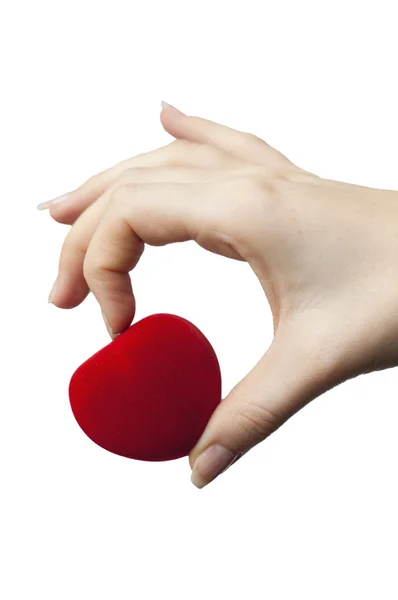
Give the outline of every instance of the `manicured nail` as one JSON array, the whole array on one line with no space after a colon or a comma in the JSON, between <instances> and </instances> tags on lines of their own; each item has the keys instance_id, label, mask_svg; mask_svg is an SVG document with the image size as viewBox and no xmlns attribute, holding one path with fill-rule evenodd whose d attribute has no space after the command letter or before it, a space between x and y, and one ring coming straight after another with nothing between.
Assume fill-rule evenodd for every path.
<instances>
[{"instance_id":1,"label":"manicured nail","mask_svg":"<svg viewBox=\"0 0 398 600\"><path fill-rule=\"evenodd\" d=\"M184 113L183 113L175 107L163 101L161 103L162 108L172 110L181 115L184 115Z\"/></svg>"},{"instance_id":2,"label":"manicured nail","mask_svg":"<svg viewBox=\"0 0 398 600\"><path fill-rule=\"evenodd\" d=\"M58 279L56 279L51 289L48 299L48 303L52 303L53 301L54 296L56 291Z\"/></svg>"},{"instance_id":3,"label":"manicured nail","mask_svg":"<svg viewBox=\"0 0 398 600\"><path fill-rule=\"evenodd\" d=\"M221 473L221 474L228 470L231 466L235 464L245 453L243 452L236 454L234 458L233 459Z\"/></svg>"},{"instance_id":4,"label":"manicured nail","mask_svg":"<svg viewBox=\"0 0 398 600\"><path fill-rule=\"evenodd\" d=\"M106 327L108 333L112 340L114 340L117 336L117 335L113 333L110 327L105 315L103 311L101 310L102 315L104 323Z\"/></svg>"},{"instance_id":5,"label":"manicured nail","mask_svg":"<svg viewBox=\"0 0 398 600\"><path fill-rule=\"evenodd\" d=\"M232 452L219 444L215 444L206 449L197 459L194 465L191 476L191 481L196 487L200 489L204 487L227 469L232 464L237 460L237 456Z\"/></svg>"},{"instance_id":6,"label":"manicured nail","mask_svg":"<svg viewBox=\"0 0 398 600\"><path fill-rule=\"evenodd\" d=\"M65 194L63 195L48 201L40 203L37 207L38 210L44 210L49 208L53 206L53 205L57 205L66 202L69 198L69 194Z\"/></svg>"}]
</instances>

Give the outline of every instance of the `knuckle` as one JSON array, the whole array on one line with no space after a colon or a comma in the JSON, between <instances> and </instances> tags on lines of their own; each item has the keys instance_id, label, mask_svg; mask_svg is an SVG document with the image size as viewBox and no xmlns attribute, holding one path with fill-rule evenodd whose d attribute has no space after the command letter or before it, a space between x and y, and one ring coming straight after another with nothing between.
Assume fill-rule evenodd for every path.
<instances>
[{"instance_id":1,"label":"knuckle","mask_svg":"<svg viewBox=\"0 0 398 600\"><path fill-rule=\"evenodd\" d=\"M99 195L103 192L104 184L104 177L105 171L103 171L94 175L93 175L88 179L76 190L79 195L91 194L95 195Z\"/></svg>"},{"instance_id":2,"label":"knuckle","mask_svg":"<svg viewBox=\"0 0 398 600\"><path fill-rule=\"evenodd\" d=\"M85 256L83 264L83 274L87 282L94 283L100 283L108 278L110 269L109 258L109 248L107 239L102 235L98 238L94 247L90 245Z\"/></svg>"},{"instance_id":3,"label":"knuckle","mask_svg":"<svg viewBox=\"0 0 398 600\"><path fill-rule=\"evenodd\" d=\"M141 172L140 174L141 168L139 167L131 167L122 172L116 180L109 190L110 196L110 201L116 195L121 188L130 187L142 177Z\"/></svg>"},{"instance_id":4,"label":"knuckle","mask_svg":"<svg viewBox=\"0 0 398 600\"><path fill-rule=\"evenodd\" d=\"M242 177L229 182L229 193L224 195L229 205L229 214L231 223L239 226L245 223L252 226L253 223L259 219L262 224L266 216L267 222L270 216L274 215L280 211L282 197L277 188L272 177L268 175L266 176L256 174Z\"/></svg>"},{"instance_id":5,"label":"knuckle","mask_svg":"<svg viewBox=\"0 0 398 600\"><path fill-rule=\"evenodd\" d=\"M129 199L131 201L132 196L132 192L134 192L134 197L136 194L138 184L124 182L120 182L120 183L112 192L110 198L108 209L112 210L124 207Z\"/></svg>"},{"instance_id":6,"label":"knuckle","mask_svg":"<svg viewBox=\"0 0 398 600\"><path fill-rule=\"evenodd\" d=\"M174 157L175 161L168 161L168 165L177 165L186 164L198 166L204 166L219 159L219 151L215 148L213 148L207 144L183 140L176 140L180 143L176 148L176 153Z\"/></svg>"},{"instance_id":7,"label":"knuckle","mask_svg":"<svg viewBox=\"0 0 398 600\"><path fill-rule=\"evenodd\" d=\"M101 173L93 175L86 180L81 187L81 189L91 188L95 188L100 178Z\"/></svg>"},{"instance_id":8,"label":"knuckle","mask_svg":"<svg viewBox=\"0 0 398 600\"><path fill-rule=\"evenodd\" d=\"M245 132L245 135L244 133L246 140L250 143L257 143L262 142L263 144L263 140L256 135L250 132Z\"/></svg>"},{"instance_id":9,"label":"knuckle","mask_svg":"<svg viewBox=\"0 0 398 600\"><path fill-rule=\"evenodd\" d=\"M184 139L178 139L173 141L170 145L172 146L174 150L181 151L185 150L189 147L193 145L193 143L188 140Z\"/></svg>"},{"instance_id":10,"label":"knuckle","mask_svg":"<svg viewBox=\"0 0 398 600\"><path fill-rule=\"evenodd\" d=\"M87 253L84 261L83 264L83 273L84 277L86 280L90 280L95 272L96 269L94 264L91 258Z\"/></svg>"},{"instance_id":11,"label":"knuckle","mask_svg":"<svg viewBox=\"0 0 398 600\"><path fill-rule=\"evenodd\" d=\"M249 172L241 176L230 182L231 187L237 200L241 200L246 204L248 200L252 202L264 201L264 198L268 196L274 196L277 192L277 182L275 177L272 173L256 170L253 172Z\"/></svg>"},{"instance_id":12,"label":"knuckle","mask_svg":"<svg viewBox=\"0 0 398 600\"><path fill-rule=\"evenodd\" d=\"M130 182L132 183L141 181L147 173L148 169L148 167L131 167L125 171L121 177L121 183Z\"/></svg>"},{"instance_id":13,"label":"knuckle","mask_svg":"<svg viewBox=\"0 0 398 600\"><path fill-rule=\"evenodd\" d=\"M281 180L274 174L261 174L251 178L248 187L252 200L261 207L261 210L266 212L267 220L279 216L283 210L284 200L284 195L281 189Z\"/></svg>"},{"instance_id":14,"label":"knuckle","mask_svg":"<svg viewBox=\"0 0 398 600\"><path fill-rule=\"evenodd\" d=\"M290 175L286 169L276 169L278 170L274 170L274 179L276 183L284 182L290 180Z\"/></svg>"},{"instance_id":15,"label":"knuckle","mask_svg":"<svg viewBox=\"0 0 398 600\"><path fill-rule=\"evenodd\" d=\"M236 424L240 434L258 442L262 441L277 429L280 424L280 418L274 413L265 407L240 400L238 403L238 411L236 414Z\"/></svg>"},{"instance_id":16,"label":"knuckle","mask_svg":"<svg viewBox=\"0 0 398 600\"><path fill-rule=\"evenodd\" d=\"M84 258L86 253L87 249L86 245L82 243L81 239L68 235L65 240L63 244L60 256L59 267L62 269L67 269L72 259L75 263L78 257Z\"/></svg>"},{"instance_id":17,"label":"knuckle","mask_svg":"<svg viewBox=\"0 0 398 600\"><path fill-rule=\"evenodd\" d=\"M280 231L286 220L284 195L279 189L279 185L272 173L264 173L250 173L221 183L222 188L218 196L223 200L213 204L208 213L206 225L207 229L212 229L217 233L218 237L229 236L233 245L245 259L252 255L253 250L252 241L259 231L263 236L265 229L270 236Z\"/></svg>"},{"instance_id":18,"label":"knuckle","mask_svg":"<svg viewBox=\"0 0 398 600\"><path fill-rule=\"evenodd\" d=\"M170 147L172 150L173 158L178 160L182 160L186 157L186 153L190 150L192 150L192 148L195 144L187 140L182 139L178 139L171 143Z\"/></svg>"},{"instance_id":19,"label":"knuckle","mask_svg":"<svg viewBox=\"0 0 398 600\"><path fill-rule=\"evenodd\" d=\"M89 282L96 282L100 283L107 278L107 270L102 259L100 255L92 256L89 254L87 254L83 264L83 274L85 279Z\"/></svg>"},{"instance_id":20,"label":"knuckle","mask_svg":"<svg viewBox=\"0 0 398 600\"><path fill-rule=\"evenodd\" d=\"M254 196L262 198L274 196L277 192L277 180L274 174L258 174L251 177L249 183L249 188L252 192Z\"/></svg>"}]
</instances>

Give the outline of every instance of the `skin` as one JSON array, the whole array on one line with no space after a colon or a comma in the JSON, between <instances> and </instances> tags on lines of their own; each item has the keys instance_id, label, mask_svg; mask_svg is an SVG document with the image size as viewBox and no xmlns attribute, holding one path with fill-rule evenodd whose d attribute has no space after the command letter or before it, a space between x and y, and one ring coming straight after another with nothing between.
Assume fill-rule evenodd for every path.
<instances>
[{"instance_id":1,"label":"skin","mask_svg":"<svg viewBox=\"0 0 398 600\"><path fill-rule=\"evenodd\" d=\"M362 373L398 365L398 192L373 189L323 179L301 169L257 137L199 118L185 115L165 103L161 115L162 126L176 139L167 146L127 160L93 177L65 198L45 203L38 208L48 208L53 219L71 226L62 248L57 281L50 295L50 302L61 308L71 308L80 304L91 290L100 304L108 330L113 337L129 326L134 318L135 304L129 273L136 265L146 244L157 246L194 239L204 249L233 259L247 261L260 281L273 315L274 339L264 356L244 379L235 386L213 414L201 438L189 455L193 483L201 489L229 465L255 445L263 440L306 404L330 388Z\"/></svg>"}]
</instances>

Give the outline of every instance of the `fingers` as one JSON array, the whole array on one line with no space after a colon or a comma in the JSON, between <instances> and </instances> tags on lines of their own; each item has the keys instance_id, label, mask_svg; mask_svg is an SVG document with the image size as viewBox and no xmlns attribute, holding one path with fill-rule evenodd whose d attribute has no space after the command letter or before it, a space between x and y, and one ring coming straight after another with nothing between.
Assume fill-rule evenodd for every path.
<instances>
[{"instance_id":1,"label":"fingers","mask_svg":"<svg viewBox=\"0 0 398 600\"><path fill-rule=\"evenodd\" d=\"M161 245L195 239L204 222L206 195L206 184L201 185L181 183L154 183L142 185L128 185L118 189L113 195L112 201L92 239L84 263L84 275L89 286L99 302L111 331L115 334L119 333L129 326L134 315L134 305L129 274L136 264L143 250L144 244Z\"/></svg>"},{"instance_id":2,"label":"fingers","mask_svg":"<svg viewBox=\"0 0 398 600\"><path fill-rule=\"evenodd\" d=\"M289 330L283 334L279 331L268 351L254 368L230 393L226 399L222 401L212 416L200 440L190 454L190 463L193 468L191 480L197 487L202 488L215 478L251 448L262 441L278 428L287 419L320 393L324 380L323 372L312 358L312 354L301 347L304 336Z\"/></svg>"},{"instance_id":3,"label":"fingers","mask_svg":"<svg viewBox=\"0 0 398 600\"><path fill-rule=\"evenodd\" d=\"M82 212L104 193L109 186L126 170L131 159L129 159L118 164L90 178L82 185L78 188L60 197L38 205L39 210L49 209L51 217L60 223L71 224L75 222Z\"/></svg>"},{"instance_id":4,"label":"fingers","mask_svg":"<svg viewBox=\"0 0 398 600\"><path fill-rule=\"evenodd\" d=\"M58 274L49 296L49 301L58 307L67 309L75 307L85 299L89 292L89 288L83 274L83 266L88 246L96 229L100 222L102 215L109 200L105 195L99 200L87 208L86 210L76 221L66 237L61 250L58 269Z\"/></svg>"},{"instance_id":5,"label":"fingers","mask_svg":"<svg viewBox=\"0 0 398 600\"><path fill-rule=\"evenodd\" d=\"M254 135L240 132L198 117L188 117L166 105L161 114L161 120L165 130L178 139L162 148L130 158L92 177L78 188L56 199L41 203L38 207L41 211L48 208L53 219L61 223L71 224L117 180L124 171L130 168L170 166L183 166L195 168L215 168L229 165L242 166L242 161L274 167L293 166L288 159Z\"/></svg>"},{"instance_id":6,"label":"fingers","mask_svg":"<svg viewBox=\"0 0 398 600\"><path fill-rule=\"evenodd\" d=\"M177 140L163 147L128 159L92 177L77 189L59 198L38 205L39 210L49 209L51 217L58 222L66 224L73 224L82 213L106 191L109 187L115 183L126 170L134 168L152 168L173 167L177 166L191 168L211 169L220 168L239 163L220 150L195 143L181 140Z\"/></svg>"},{"instance_id":7,"label":"fingers","mask_svg":"<svg viewBox=\"0 0 398 600\"><path fill-rule=\"evenodd\" d=\"M291 162L279 152L254 135L235 130L211 121L193 116L188 116L167 104L163 103L163 109L161 113L161 122L166 131L176 138L213 146L241 160L273 167L293 166Z\"/></svg>"},{"instance_id":8,"label":"fingers","mask_svg":"<svg viewBox=\"0 0 398 600\"><path fill-rule=\"evenodd\" d=\"M136 184L150 184L150 190L154 190L151 184L160 182L167 183L188 183L202 185L241 177L247 170L238 171L216 170L189 169L184 167L166 168L155 168L127 169L120 178L93 204L78 218L66 237L61 252L56 283L51 292L49 301L61 308L71 308L81 303L90 291L84 275L83 266L86 258L86 254L92 239L116 190L122 186ZM135 206L135 199L134 194L130 194L131 212ZM168 197L163 197L160 202L167 208ZM192 191L191 198L195 203L195 195ZM109 218L110 211L105 218ZM231 254L232 259L237 257ZM198 208L203 211L203 206Z\"/></svg>"},{"instance_id":9,"label":"fingers","mask_svg":"<svg viewBox=\"0 0 398 600\"><path fill-rule=\"evenodd\" d=\"M122 175L107 191L78 218L69 232L64 242L60 257L57 281L50 295L50 302L61 308L71 308L81 303L90 291L84 276L83 267L88 248L115 191L119 188L129 184L150 184L162 182L196 183L203 184L231 178L230 170L211 170L191 169L183 167L163 168L154 168L128 169ZM134 194L130 194L131 210L134 211L135 201ZM167 208L168 199L164 197L161 201ZM239 172L234 170L233 177L239 177Z\"/></svg>"}]
</instances>

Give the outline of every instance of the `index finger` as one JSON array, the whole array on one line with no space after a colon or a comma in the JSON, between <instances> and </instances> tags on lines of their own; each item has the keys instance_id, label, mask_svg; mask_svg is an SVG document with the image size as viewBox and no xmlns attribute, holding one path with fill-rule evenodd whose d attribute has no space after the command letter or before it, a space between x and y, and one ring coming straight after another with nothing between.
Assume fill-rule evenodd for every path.
<instances>
[{"instance_id":1,"label":"index finger","mask_svg":"<svg viewBox=\"0 0 398 600\"><path fill-rule=\"evenodd\" d=\"M120 333L129 326L134 316L135 305L129 273L136 265L143 251L145 243L157 246L196 239L208 216L208 212L204 207L207 197L208 184L170 183L149 183L123 186L116 191L92 239L86 254L83 270L88 285L98 301L109 327L114 334Z\"/></svg>"}]
</instances>

